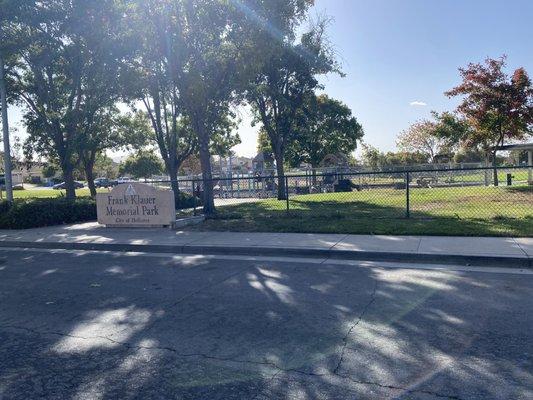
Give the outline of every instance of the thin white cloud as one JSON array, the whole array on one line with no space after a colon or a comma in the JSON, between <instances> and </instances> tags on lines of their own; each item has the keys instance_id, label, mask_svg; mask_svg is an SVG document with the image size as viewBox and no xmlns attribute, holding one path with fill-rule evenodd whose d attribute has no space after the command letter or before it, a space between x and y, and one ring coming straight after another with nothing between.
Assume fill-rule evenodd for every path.
<instances>
[{"instance_id":1,"label":"thin white cloud","mask_svg":"<svg viewBox=\"0 0 533 400\"><path fill-rule=\"evenodd\" d=\"M418 106L423 107L428 105L424 102L420 101L414 101L410 103L410 106Z\"/></svg>"}]
</instances>

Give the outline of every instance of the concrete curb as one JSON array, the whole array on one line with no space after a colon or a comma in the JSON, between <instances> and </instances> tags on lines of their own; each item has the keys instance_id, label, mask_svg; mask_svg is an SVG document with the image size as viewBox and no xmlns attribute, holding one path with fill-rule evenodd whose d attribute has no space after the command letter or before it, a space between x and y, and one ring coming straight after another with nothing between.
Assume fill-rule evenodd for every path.
<instances>
[{"instance_id":1,"label":"concrete curb","mask_svg":"<svg viewBox=\"0 0 533 400\"><path fill-rule=\"evenodd\" d=\"M360 251L304 248L256 247L232 246L234 247L223 246L195 245L153 245L110 243L37 242L13 241L0 241L0 248L25 248L102 251L159 253L178 254L234 255L265 256L313 258L326 258L344 260L400 262L458 265L523 268L533 268L533 259L526 257L441 254L394 252Z\"/></svg>"},{"instance_id":2,"label":"concrete curb","mask_svg":"<svg viewBox=\"0 0 533 400\"><path fill-rule=\"evenodd\" d=\"M201 215L199 216L195 216L182 218L178 219L172 223L171 228L171 229L175 230L180 229L187 226L199 224L205 220L205 216Z\"/></svg>"}]
</instances>

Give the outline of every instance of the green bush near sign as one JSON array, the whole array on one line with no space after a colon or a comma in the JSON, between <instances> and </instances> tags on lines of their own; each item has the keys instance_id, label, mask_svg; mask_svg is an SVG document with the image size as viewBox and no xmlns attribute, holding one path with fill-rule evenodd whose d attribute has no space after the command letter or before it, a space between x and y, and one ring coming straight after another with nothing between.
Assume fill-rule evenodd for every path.
<instances>
[{"instance_id":1,"label":"green bush near sign","mask_svg":"<svg viewBox=\"0 0 533 400\"><path fill-rule=\"evenodd\" d=\"M202 204L201 200L197 197L184 192L180 192L175 196L175 200L176 210L190 209L191 208L200 207Z\"/></svg>"},{"instance_id":2,"label":"green bush near sign","mask_svg":"<svg viewBox=\"0 0 533 400\"><path fill-rule=\"evenodd\" d=\"M79 197L76 201L71 202L62 197L51 197L47 198L27 198L15 199L14 205L10 205L7 201L0 201L0 229L24 229L81 222L95 221L97 217L96 212L96 204L95 200L88 197ZM176 210L187 209L201 206L201 200L181 191L176 198ZM57 195L57 190L51 194ZM37 192L47 192L42 190Z\"/></svg>"},{"instance_id":3,"label":"green bush near sign","mask_svg":"<svg viewBox=\"0 0 533 400\"><path fill-rule=\"evenodd\" d=\"M58 198L54 199L36 199L18 200L12 205L4 201L0 203L0 229L23 229L57 225L80 222L92 221L96 220L96 205L94 200L89 198L79 199L75 201L69 201L63 198Z\"/></svg>"}]
</instances>

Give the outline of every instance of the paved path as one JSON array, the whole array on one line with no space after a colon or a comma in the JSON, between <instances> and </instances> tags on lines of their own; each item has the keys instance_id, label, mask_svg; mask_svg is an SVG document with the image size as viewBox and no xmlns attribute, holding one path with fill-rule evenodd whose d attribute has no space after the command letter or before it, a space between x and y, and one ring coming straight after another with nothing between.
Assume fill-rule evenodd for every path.
<instances>
[{"instance_id":1,"label":"paved path","mask_svg":"<svg viewBox=\"0 0 533 400\"><path fill-rule=\"evenodd\" d=\"M121 245L130 245L124 248L132 250L136 246L145 246L138 251L165 251L164 246L173 252L201 253L230 251L251 253L261 250L271 255L285 251L286 254L319 256L324 254L330 257L353 254L364 260L365 255L379 258L379 254L385 254L392 260L403 255L404 259L420 257L422 261L432 261L432 257L441 262L449 258L458 262L469 262L469 257L484 257L495 260L501 259L505 262L523 262L529 265L533 259L533 238L454 237L390 236L328 234L208 232L182 231L174 231L167 229L128 229L106 228L94 223L14 231L0 230L0 246L19 243L112 245L114 250L119 250Z\"/></svg>"},{"instance_id":2,"label":"paved path","mask_svg":"<svg viewBox=\"0 0 533 400\"><path fill-rule=\"evenodd\" d=\"M0 396L1 400L63 399L225 399L285 400L296 399L456 399L503 399L524 400L533 398L533 272L504 269L498 273L372 268L326 263L229 260L194 256L185 257L96 252L31 250L24 252L0 249Z\"/></svg>"},{"instance_id":3,"label":"paved path","mask_svg":"<svg viewBox=\"0 0 533 400\"><path fill-rule=\"evenodd\" d=\"M242 197L244 198L215 198L215 205L218 206L232 205L248 203L253 203L263 201L266 199L262 198L246 198Z\"/></svg>"}]
</instances>

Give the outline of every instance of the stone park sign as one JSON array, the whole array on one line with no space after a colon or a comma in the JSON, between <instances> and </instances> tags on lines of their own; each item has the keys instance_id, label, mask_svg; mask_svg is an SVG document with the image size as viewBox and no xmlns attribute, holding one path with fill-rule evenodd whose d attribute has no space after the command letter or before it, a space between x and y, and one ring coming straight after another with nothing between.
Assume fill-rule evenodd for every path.
<instances>
[{"instance_id":1,"label":"stone park sign","mask_svg":"<svg viewBox=\"0 0 533 400\"><path fill-rule=\"evenodd\" d=\"M167 226L172 225L176 218L174 196L172 190L160 190L146 184L132 182L116 186L109 193L97 193L97 212L98 222L109 227L150 227Z\"/></svg>"}]
</instances>

